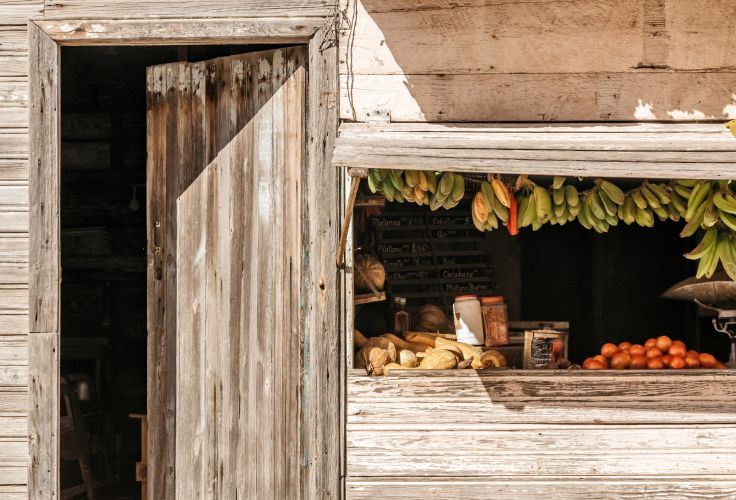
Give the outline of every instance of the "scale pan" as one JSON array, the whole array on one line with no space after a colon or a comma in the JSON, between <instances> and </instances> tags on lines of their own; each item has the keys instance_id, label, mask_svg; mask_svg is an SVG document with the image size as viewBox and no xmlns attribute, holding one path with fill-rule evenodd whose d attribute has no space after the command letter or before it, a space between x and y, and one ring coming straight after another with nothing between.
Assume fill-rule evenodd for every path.
<instances>
[{"instance_id":1,"label":"scale pan","mask_svg":"<svg viewBox=\"0 0 736 500\"><path fill-rule=\"evenodd\" d=\"M725 272L719 272L714 274L711 278L704 278L698 279L694 277L688 278L676 284L670 288L661 295L662 298L687 301L691 302L696 299L705 304L715 307L721 308L726 307L733 308L736 304L736 282L730 279Z\"/></svg>"}]
</instances>

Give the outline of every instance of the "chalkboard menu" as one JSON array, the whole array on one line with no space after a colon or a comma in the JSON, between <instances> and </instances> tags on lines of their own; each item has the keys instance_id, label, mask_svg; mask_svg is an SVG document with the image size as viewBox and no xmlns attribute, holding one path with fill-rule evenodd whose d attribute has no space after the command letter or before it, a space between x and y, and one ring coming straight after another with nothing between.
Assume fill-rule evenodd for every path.
<instances>
[{"instance_id":1,"label":"chalkboard menu","mask_svg":"<svg viewBox=\"0 0 736 500\"><path fill-rule=\"evenodd\" d=\"M497 290L486 246L485 234L478 231L473 225L470 213L469 200L465 200L451 211L440 209L433 212L426 206L418 206L411 204L387 203L380 216L368 218L366 230L373 235L373 250L384 265L386 272L386 289L390 297L397 296L406 297L410 307L432 302L450 312L455 296L466 294L491 295Z\"/></svg>"}]
</instances>

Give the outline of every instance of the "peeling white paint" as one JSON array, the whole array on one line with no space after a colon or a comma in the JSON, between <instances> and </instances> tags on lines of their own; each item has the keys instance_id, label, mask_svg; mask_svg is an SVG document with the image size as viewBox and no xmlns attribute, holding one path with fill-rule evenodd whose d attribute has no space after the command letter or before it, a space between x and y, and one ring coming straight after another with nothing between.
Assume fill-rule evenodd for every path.
<instances>
[{"instance_id":1,"label":"peeling white paint","mask_svg":"<svg viewBox=\"0 0 736 500\"><path fill-rule=\"evenodd\" d=\"M59 30L65 33L67 33L72 32L77 30L77 26L75 25L64 23L66 24L62 24L59 26Z\"/></svg>"},{"instance_id":2,"label":"peeling white paint","mask_svg":"<svg viewBox=\"0 0 736 500\"><path fill-rule=\"evenodd\" d=\"M666 114L675 120L694 120L715 119L714 115L708 116L701 111L693 109L692 111L687 111L674 109L666 112Z\"/></svg>"},{"instance_id":3,"label":"peeling white paint","mask_svg":"<svg viewBox=\"0 0 736 500\"><path fill-rule=\"evenodd\" d=\"M104 25L100 24L91 24L89 30L90 31L96 33L102 33L106 32L106 29Z\"/></svg>"},{"instance_id":4,"label":"peeling white paint","mask_svg":"<svg viewBox=\"0 0 736 500\"><path fill-rule=\"evenodd\" d=\"M736 119L736 94L732 94L732 103L728 104L724 107L722 112L725 117L729 119Z\"/></svg>"},{"instance_id":5,"label":"peeling white paint","mask_svg":"<svg viewBox=\"0 0 736 500\"><path fill-rule=\"evenodd\" d=\"M641 99L639 99L638 104L635 109L634 113L634 117L639 120L656 120L656 115L652 112L653 106L649 103L643 103Z\"/></svg>"}]
</instances>

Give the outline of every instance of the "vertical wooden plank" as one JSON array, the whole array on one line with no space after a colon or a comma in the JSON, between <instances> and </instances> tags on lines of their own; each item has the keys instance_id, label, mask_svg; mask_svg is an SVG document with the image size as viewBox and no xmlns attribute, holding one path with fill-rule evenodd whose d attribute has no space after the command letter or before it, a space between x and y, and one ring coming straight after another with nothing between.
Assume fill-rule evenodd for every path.
<instances>
[{"instance_id":1,"label":"vertical wooden plank","mask_svg":"<svg viewBox=\"0 0 736 500\"><path fill-rule=\"evenodd\" d=\"M34 145L29 152L29 330L29 402L28 429L30 458L28 472L28 491L31 498L58 498L59 486L58 464L59 444L58 438L59 414L58 376L59 298L60 273L59 246L59 89L60 54L58 46L33 23L29 23L30 72L29 117L30 143Z\"/></svg>"},{"instance_id":2,"label":"vertical wooden plank","mask_svg":"<svg viewBox=\"0 0 736 500\"><path fill-rule=\"evenodd\" d=\"M207 317L206 297L207 279L205 258L206 247L208 174L206 170L185 188L177 198L176 216L177 222L176 258L178 287L176 296L178 331L176 343L176 442L188 443L188 447L176 446L176 475L187 479L176 483L176 498L203 498L203 483L201 473L205 458L207 424L204 409L204 376L207 365L205 361L206 339L204 334ZM194 76L193 68L186 64L181 64L175 70L179 117L176 149L182 157L190 158L191 145L201 142L202 138L192 134L192 111L199 106L194 96L197 83Z\"/></svg>"},{"instance_id":3,"label":"vertical wooden plank","mask_svg":"<svg viewBox=\"0 0 736 500\"><path fill-rule=\"evenodd\" d=\"M29 152L29 217L30 231L29 324L29 332L59 332L59 290L60 276L59 243L59 80L60 52L58 46L31 21L29 27L30 61L30 98L29 123L30 143L34 145Z\"/></svg>"},{"instance_id":4,"label":"vertical wooden plank","mask_svg":"<svg viewBox=\"0 0 736 500\"><path fill-rule=\"evenodd\" d=\"M30 460L28 474L28 492L31 499L58 499L59 484L58 463L59 451L59 393L59 333L33 333L28 336L29 360L29 405L28 424Z\"/></svg>"},{"instance_id":5,"label":"vertical wooden plank","mask_svg":"<svg viewBox=\"0 0 736 500\"><path fill-rule=\"evenodd\" d=\"M309 64L307 110L307 158L302 175L302 232L301 295L302 299L300 324L303 365L303 379L300 428L302 460L301 496L305 498L340 498L340 457L343 440L340 431L340 389L342 377L340 373L338 311L338 274L334 264L338 236L336 232L338 208L337 187L339 181L337 171L328 169L337 128L337 51L334 26L330 24L315 34L309 44Z\"/></svg>"}]
</instances>

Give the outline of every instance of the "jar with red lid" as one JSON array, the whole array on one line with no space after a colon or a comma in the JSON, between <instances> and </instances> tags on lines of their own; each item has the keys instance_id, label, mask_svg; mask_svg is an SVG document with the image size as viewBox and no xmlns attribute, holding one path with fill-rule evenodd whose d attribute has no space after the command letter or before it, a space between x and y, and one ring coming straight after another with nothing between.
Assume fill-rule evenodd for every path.
<instances>
[{"instance_id":1,"label":"jar with red lid","mask_svg":"<svg viewBox=\"0 0 736 500\"><path fill-rule=\"evenodd\" d=\"M505 304L503 296L490 296L481 298L481 310L483 318L483 322L485 346L489 347L502 346L508 345L509 341L508 330L508 320L507 305Z\"/></svg>"}]
</instances>

